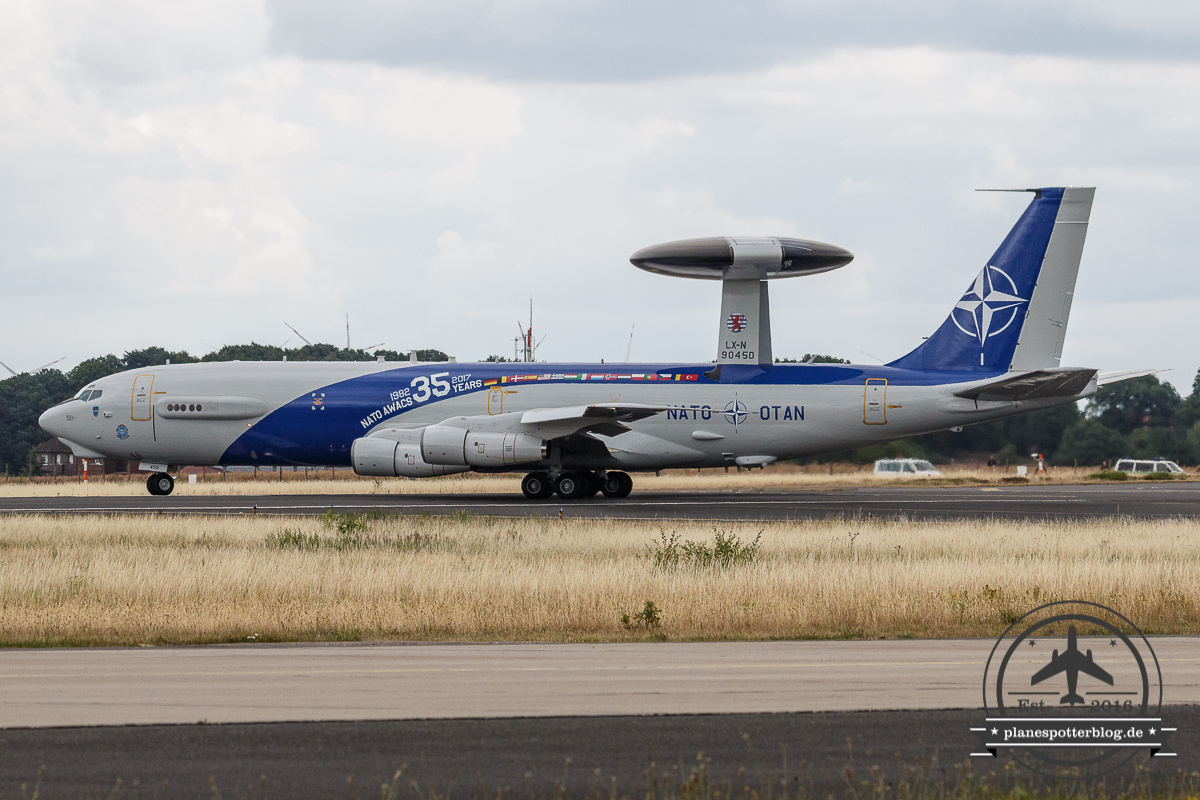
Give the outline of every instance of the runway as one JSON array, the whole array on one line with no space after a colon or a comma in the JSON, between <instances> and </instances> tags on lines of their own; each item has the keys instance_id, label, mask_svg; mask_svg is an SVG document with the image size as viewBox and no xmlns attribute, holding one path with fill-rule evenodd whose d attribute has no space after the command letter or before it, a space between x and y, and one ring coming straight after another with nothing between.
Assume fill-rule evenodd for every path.
<instances>
[{"instance_id":1,"label":"runway","mask_svg":"<svg viewBox=\"0 0 1200 800\"><path fill-rule=\"evenodd\" d=\"M761 797L781 797L780 780L788 784L788 798L846 796L845 769L868 779L875 767L886 782L900 779L904 769L922 765L931 796L940 784L954 785L974 743L968 728L979 723L979 712L962 710L919 711L525 718L29 729L0 729L0 797L29 797L40 767L45 767L42 797L215 797L214 784L226 798L286 797L292 800L376 797L403 767L399 797L539 798L544 797L645 797L648 770L661 788L664 774L676 790L702 764L711 784L725 795L744 796L747 785ZM1200 768L1200 706L1165 707L1163 715L1180 729L1172 738L1178 758L1151 760L1145 773L1135 776L1130 768L1109 778L1122 788L1134 777L1155 787ZM1017 775L1000 764L973 761L975 775L998 772L1002 788ZM1033 777L1025 772L1019 776L1027 786ZM119 778L125 791L113 794ZM418 782L421 796L408 783Z\"/></svg>"},{"instance_id":2,"label":"runway","mask_svg":"<svg viewBox=\"0 0 1200 800\"><path fill-rule=\"evenodd\" d=\"M968 728L980 720L982 670L991 640L607 644L595 645L484 644L256 645L213 647L1 651L0 667L0 796L27 796L42 765L44 796L109 796L119 778L128 790L134 781L159 796L212 796L210 776L225 796L275 796L298 798L372 796L403 767L403 796L409 796L408 780L473 797L495 797L499 788L545 797L562 783L573 797L618 786L618 797L644 794L647 768L680 784L701 762L712 781L760 789L781 779L818 797L844 787L843 771L848 765L864 776L874 765L893 780L905 765L928 764L931 782L954 781L973 744ZM1179 758L1152 766L1151 781L1200 766L1200 637L1153 637L1166 688L1164 715L1181 728L1174 741ZM977 764L975 769L1003 771L1000 764Z\"/></svg>"},{"instance_id":3,"label":"runway","mask_svg":"<svg viewBox=\"0 0 1200 800\"><path fill-rule=\"evenodd\" d=\"M921 519L1006 517L1012 519L1079 519L1103 517L1172 518L1200 516L1200 483L1138 483L1107 485L1038 485L937 488L880 486L815 491L635 493L621 501L601 497L578 501L529 501L517 494L381 494L170 496L0 498L0 513L54 513L99 514L124 513L315 515L329 511L363 511L374 508L387 513L444 515L464 512L484 516L558 516L560 509L565 516L587 518L734 520L787 520L869 515Z\"/></svg>"},{"instance_id":4,"label":"runway","mask_svg":"<svg viewBox=\"0 0 1200 800\"><path fill-rule=\"evenodd\" d=\"M188 647L0 650L0 727L452 718L476 718L982 708L981 681L992 639L870 641L568 644L307 644ZM1159 637L1150 639L1163 669L1166 704L1200 703L1200 637ZM1030 651L1018 658L1045 661L1043 653Z\"/></svg>"}]
</instances>

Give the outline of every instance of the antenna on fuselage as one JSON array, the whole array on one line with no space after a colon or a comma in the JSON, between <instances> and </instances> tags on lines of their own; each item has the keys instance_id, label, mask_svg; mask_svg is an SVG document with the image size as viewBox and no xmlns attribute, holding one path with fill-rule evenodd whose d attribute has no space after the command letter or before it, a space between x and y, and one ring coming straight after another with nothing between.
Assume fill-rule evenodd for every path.
<instances>
[{"instance_id":1,"label":"antenna on fuselage","mask_svg":"<svg viewBox=\"0 0 1200 800\"><path fill-rule=\"evenodd\" d=\"M867 356L882 365L885 362L880 358L863 350L858 351Z\"/></svg>"},{"instance_id":2,"label":"antenna on fuselage","mask_svg":"<svg viewBox=\"0 0 1200 800\"><path fill-rule=\"evenodd\" d=\"M706 374L711 379L729 381L745 379L753 375L738 367L752 367L754 376L773 364L767 280L816 274L837 268L853 261L853 255L840 247L813 241L775 237L712 237L676 241L645 248L631 255L630 262L643 270L671 276L722 281L722 298L716 366ZM732 371L722 373L725 366L735 367Z\"/></svg>"}]
</instances>

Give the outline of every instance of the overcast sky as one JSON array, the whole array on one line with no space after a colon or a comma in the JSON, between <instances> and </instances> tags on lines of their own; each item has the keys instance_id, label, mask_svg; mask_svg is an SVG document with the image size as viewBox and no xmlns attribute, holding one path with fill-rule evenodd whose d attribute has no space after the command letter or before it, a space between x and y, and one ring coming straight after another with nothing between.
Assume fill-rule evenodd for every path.
<instances>
[{"instance_id":1,"label":"overcast sky","mask_svg":"<svg viewBox=\"0 0 1200 800\"><path fill-rule=\"evenodd\" d=\"M156 344L200 354L230 342L285 343L291 323L310 339L344 344L347 313L354 346L438 347L464 360L509 354L532 295L543 360L623 360L633 325L632 360L710 360L716 355L719 284L643 274L627 262L633 250L670 239L726 234L795 236L832 242L856 253L853 264L823 275L772 283L774 349L778 357L823 352L867 362L901 356L937 327L1020 214L1026 195L974 193L976 187L1098 186L1063 363L1112 369L1160 366L1185 395L1200 364L1200 5L1193 2L927 0L923 2L578 2L526 0L507 2L60 2L11 0L0 7L0 275L4 282L0 360L19 370Z\"/></svg>"}]
</instances>

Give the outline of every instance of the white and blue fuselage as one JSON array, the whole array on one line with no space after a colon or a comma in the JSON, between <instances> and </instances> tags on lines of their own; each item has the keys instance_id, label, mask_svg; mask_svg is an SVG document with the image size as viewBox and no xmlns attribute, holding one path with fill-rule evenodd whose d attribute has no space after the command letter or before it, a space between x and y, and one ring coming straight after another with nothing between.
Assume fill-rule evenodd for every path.
<instances>
[{"instance_id":1,"label":"white and blue fuselage","mask_svg":"<svg viewBox=\"0 0 1200 800\"><path fill-rule=\"evenodd\" d=\"M182 465L351 466L361 474L421 477L467 471L526 471L526 495L578 497L597 491L620 497L633 485L625 472L681 467L754 466L879 443L1079 400L1106 380L1093 369L1060 367L1059 363L1094 189L1037 189L1034 199L937 331L911 353L887 365L777 364L771 362L767 280L834 269L853 257L834 246L794 239L716 238L669 243L638 251L632 262L653 272L724 280L716 364L613 364L345 362L232 362L171 365L125 372L101 379L42 415L40 425L84 456L126 459L157 472L151 492L170 492L169 467Z\"/></svg>"},{"instance_id":2,"label":"white and blue fuselage","mask_svg":"<svg viewBox=\"0 0 1200 800\"><path fill-rule=\"evenodd\" d=\"M173 465L349 466L354 441L393 426L424 427L457 417L496 417L540 409L602 404L668 407L650 417L625 424L631 431L589 435L600 447L570 447L561 457L565 467L654 469L732 465L741 457L800 458L998 418L1071 399L981 401L955 396L954 392L996 379L999 375L920 372L881 366L827 364L777 365L747 383L719 383L704 376L713 364L576 364L514 363L225 362L165 366L116 374L92 383L79 397L48 410L40 422L44 428L92 455Z\"/></svg>"}]
</instances>

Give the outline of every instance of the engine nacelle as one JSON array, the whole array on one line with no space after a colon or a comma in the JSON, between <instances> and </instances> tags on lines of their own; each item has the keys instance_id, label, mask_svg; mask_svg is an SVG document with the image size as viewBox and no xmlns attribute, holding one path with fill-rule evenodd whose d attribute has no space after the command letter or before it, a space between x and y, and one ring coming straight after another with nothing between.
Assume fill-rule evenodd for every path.
<instances>
[{"instance_id":1,"label":"engine nacelle","mask_svg":"<svg viewBox=\"0 0 1200 800\"><path fill-rule=\"evenodd\" d=\"M501 467L545 459L548 454L548 443L537 437L526 434L477 431L443 425L432 425L423 429L421 440L421 455L428 464L485 467Z\"/></svg>"},{"instance_id":2,"label":"engine nacelle","mask_svg":"<svg viewBox=\"0 0 1200 800\"><path fill-rule=\"evenodd\" d=\"M361 476L386 477L407 477L414 478L439 476L469 471L467 466L449 466L441 464L430 464L423 459L419 442L400 442L380 437L368 437L355 440L352 445L351 456L354 471Z\"/></svg>"}]
</instances>

